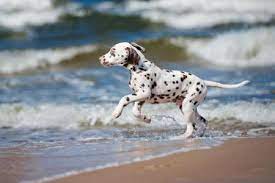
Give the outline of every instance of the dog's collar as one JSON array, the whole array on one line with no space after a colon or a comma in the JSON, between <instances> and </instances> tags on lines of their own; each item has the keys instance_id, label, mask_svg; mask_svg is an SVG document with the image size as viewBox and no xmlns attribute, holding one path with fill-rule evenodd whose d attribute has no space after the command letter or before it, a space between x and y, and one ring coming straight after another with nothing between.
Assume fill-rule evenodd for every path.
<instances>
[{"instance_id":1,"label":"dog's collar","mask_svg":"<svg viewBox=\"0 0 275 183\"><path fill-rule=\"evenodd\" d=\"M136 65L125 63L127 64L122 65L129 70L135 72L139 72L146 71L149 69L143 64Z\"/></svg>"}]
</instances>

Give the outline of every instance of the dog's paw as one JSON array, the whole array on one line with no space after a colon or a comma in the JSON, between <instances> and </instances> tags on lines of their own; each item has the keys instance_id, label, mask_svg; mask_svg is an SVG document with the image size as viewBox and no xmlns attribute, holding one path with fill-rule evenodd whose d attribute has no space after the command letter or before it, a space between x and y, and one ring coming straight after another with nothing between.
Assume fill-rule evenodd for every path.
<instances>
[{"instance_id":1,"label":"dog's paw","mask_svg":"<svg viewBox=\"0 0 275 183\"><path fill-rule=\"evenodd\" d=\"M150 122L151 124L151 118L144 116L143 119L144 122L149 124Z\"/></svg>"},{"instance_id":2,"label":"dog's paw","mask_svg":"<svg viewBox=\"0 0 275 183\"><path fill-rule=\"evenodd\" d=\"M117 108L113 111L112 115L112 119L116 119L117 118L121 115L122 112L123 111Z\"/></svg>"}]
</instances>

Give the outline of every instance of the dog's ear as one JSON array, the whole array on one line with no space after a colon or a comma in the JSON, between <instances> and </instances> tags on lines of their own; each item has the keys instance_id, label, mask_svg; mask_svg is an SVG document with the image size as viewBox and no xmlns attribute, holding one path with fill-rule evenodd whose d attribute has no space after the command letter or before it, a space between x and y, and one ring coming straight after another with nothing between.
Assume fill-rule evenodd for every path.
<instances>
[{"instance_id":1,"label":"dog's ear","mask_svg":"<svg viewBox=\"0 0 275 183\"><path fill-rule=\"evenodd\" d=\"M136 48L143 53L147 52L146 51L145 48L141 46L134 42L129 43L134 47Z\"/></svg>"},{"instance_id":2,"label":"dog's ear","mask_svg":"<svg viewBox=\"0 0 275 183\"><path fill-rule=\"evenodd\" d=\"M127 62L129 64L138 65L140 58L140 57L136 51L137 50L135 50L132 48L128 47L124 48L128 51L128 55Z\"/></svg>"}]
</instances>

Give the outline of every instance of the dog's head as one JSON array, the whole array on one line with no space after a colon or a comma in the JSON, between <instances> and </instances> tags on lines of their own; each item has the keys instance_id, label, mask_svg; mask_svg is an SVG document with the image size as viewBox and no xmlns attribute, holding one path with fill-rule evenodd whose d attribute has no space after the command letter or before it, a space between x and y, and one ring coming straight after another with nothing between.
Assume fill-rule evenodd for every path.
<instances>
[{"instance_id":1,"label":"dog's head","mask_svg":"<svg viewBox=\"0 0 275 183\"><path fill-rule=\"evenodd\" d=\"M143 56L143 54L141 54L145 52L145 49L141 46L135 43L122 42L115 45L105 54L99 58L101 64L104 66L110 67L111 66L122 66L130 64L137 65L139 62L141 56Z\"/></svg>"}]
</instances>

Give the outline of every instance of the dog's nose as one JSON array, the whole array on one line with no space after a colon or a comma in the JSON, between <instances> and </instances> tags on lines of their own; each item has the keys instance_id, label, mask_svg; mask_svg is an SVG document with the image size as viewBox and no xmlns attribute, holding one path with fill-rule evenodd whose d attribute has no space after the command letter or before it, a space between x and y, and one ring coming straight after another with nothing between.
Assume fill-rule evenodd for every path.
<instances>
[{"instance_id":1,"label":"dog's nose","mask_svg":"<svg viewBox=\"0 0 275 183\"><path fill-rule=\"evenodd\" d=\"M107 64L106 60L104 55L100 57L99 56L100 63L104 65Z\"/></svg>"}]
</instances>

